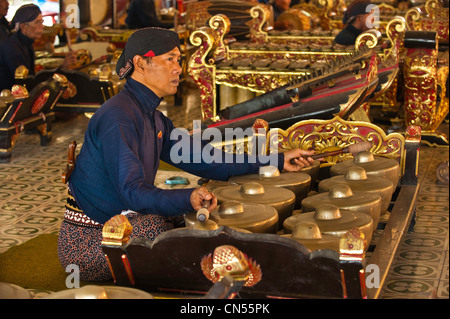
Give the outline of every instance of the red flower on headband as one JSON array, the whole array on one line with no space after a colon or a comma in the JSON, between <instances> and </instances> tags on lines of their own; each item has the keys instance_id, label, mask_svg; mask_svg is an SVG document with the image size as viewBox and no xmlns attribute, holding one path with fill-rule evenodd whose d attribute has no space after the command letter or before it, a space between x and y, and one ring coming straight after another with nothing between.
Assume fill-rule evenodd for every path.
<instances>
[{"instance_id":1,"label":"red flower on headband","mask_svg":"<svg viewBox=\"0 0 450 319\"><path fill-rule=\"evenodd\" d=\"M150 50L145 54L143 55L146 57L154 57L155 55L155 53L151 50Z\"/></svg>"}]
</instances>

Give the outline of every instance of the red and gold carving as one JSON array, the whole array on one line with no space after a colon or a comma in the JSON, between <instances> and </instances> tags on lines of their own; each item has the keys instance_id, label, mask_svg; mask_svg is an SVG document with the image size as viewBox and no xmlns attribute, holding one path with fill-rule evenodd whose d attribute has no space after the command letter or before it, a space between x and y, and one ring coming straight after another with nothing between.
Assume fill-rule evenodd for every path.
<instances>
[{"instance_id":1,"label":"red and gold carving","mask_svg":"<svg viewBox=\"0 0 450 319\"><path fill-rule=\"evenodd\" d=\"M250 13L253 19L250 22L250 39L254 42L259 43L263 43L267 42L268 36L267 32L263 30L264 25L269 21L270 17L270 10L265 6L259 5L251 8Z\"/></svg>"},{"instance_id":2,"label":"red and gold carving","mask_svg":"<svg viewBox=\"0 0 450 319\"><path fill-rule=\"evenodd\" d=\"M362 261L364 258L364 253L366 244L366 240L364 234L360 229L356 228L352 228L345 234L341 237L339 246L340 256L340 260L353 261Z\"/></svg>"},{"instance_id":3,"label":"red and gold carving","mask_svg":"<svg viewBox=\"0 0 450 319\"><path fill-rule=\"evenodd\" d=\"M64 99L68 99L73 97L76 96L77 92L77 88L76 88L75 84L70 81L67 81L67 87L61 97Z\"/></svg>"},{"instance_id":4,"label":"red and gold carving","mask_svg":"<svg viewBox=\"0 0 450 319\"><path fill-rule=\"evenodd\" d=\"M408 126L405 132L405 137L406 141L411 142L420 142L421 138L421 130L420 126L417 126L411 125L409 126Z\"/></svg>"},{"instance_id":5,"label":"red and gold carving","mask_svg":"<svg viewBox=\"0 0 450 319\"><path fill-rule=\"evenodd\" d=\"M217 111L219 110L217 89L219 85L248 90L260 94L265 93L286 84L290 81L309 74L309 72L301 69L278 68L258 68L254 62L262 60L270 60L271 62L301 60L313 64L334 60L338 60L343 56L347 56L353 53L353 49L330 50L335 36L330 34L304 35L299 35L295 33L279 35L267 31L267 26L271 24L270 13L265 5L256 5L249 10L253 20L249 21L250 33L250 41L245 41L245 46L234 45L243 43L228 44L224 37L230 28L230 21L224 16L220 14L210 18L209 27L201 27L191 33L190 40L193 45L198 47L191 57L188 63L188 73L200 89L202 116L202 120L210 119L214 121L218 120ZM405 28L405 21L399 18L388 25L393 29L390 39L395 49L384 53L384 55L398 59L398 43ZM324 13L331 10L330 4L325 0L320 1ZM234 62L249 60L251 67L237 66ZM224 60L230 62L232 67L221 67L219 63ZM378 38L371 40L371 45L379 47ZM388 85L384 86L383 92L394 82L389 80ZM348 107L343 106L344 113ZM354 96L349 101L358 97Z\"/></svg>"},{"instance_id":6,"label":"red and gold carving","mask_svg":"<svg viewBox=\"0 0 450 319\"><path fill-rule=\"evenodd\" d=\"M31 108L31 113L33 114L37 114L45 105L50 95L50 91L47 89L39 95L35 100Z\"/></svg>"},{"instance_id":7,"label":"red and gold carving","mask_svg":"<svg viewBox=\"0 0 450 319\"><path fill-rule=\"evenodd\" d=\"M200 28L200 29L192 33L190 37L190 42L199 48L192 54L188 64L188 72L189 74L200 89L202 116L202 120L216 117L216 90L214 81L215 77L215 66L206 61L206 58L213 48L217 47L217 34L212 28Z\"/></svg>"},{"instance_id":8,"label":"red and gold carving","mask_svg":"<svg viewBox=\"0 0 450 319\"><path fill-rule=\"evenodd\" d=\"M126 216L120 214L113 217L106 222L103 227L102 232L103 239L102 240L102 245L111 245L120 246L128 242L133 229Z\"/></svg>"},{"instance_id":9,"label":"red and gold carving","mask_svg":"<svg viewBox=\"0 0 450 319\"><path fill-rule=\"evenodd\" d=\"M437 0L428 0L424 6L418 7L414 7L407 11L405 17L408 25L411 30L429 31L433 31L437 32L437 40L447 42L449 41L449 8L444 8L442 4Z\"/></svg>"},{"instance_id":10,"label":"red and gold carving","mask_svg":"<svg viewBox=\"0 0 450 319\"><path fill-rule=\"evenodd\" d=\"M405 146L405 139L400 133L392 133L388 135L379 127L374 124L366 122L350 121L346 121L339 117L329 120L306 120L296 123L286 130L278 129L271 129L268 134L270 150L274 151L298 148L310 150L314 150L318 153L320 153L346 147L350 144L366 141L370 141L373 145L371 152L376 155L384 156L398 160L402 168L404 159L402 158ZM339 161L352 159L352 155L347 153L332 157L331 161L322 163L322 167L332 165Z\"/></svg>"},{"instance_id":11,"label":"red and gold carving","mask_svg":"<svg viewBox=\"0 0 450 319\"><path fill-rule=\"evenodd\" d=\"M23 98L27 98L29 95L28 91L24 86L20 85L13 85L12 90L11 88L11 93L16 99Z\"/></svg>"},{"instance_id":12,"label":"red and gold carving","mask_svg":"<svg viewBox=\"0 0 450 319\"><path fill-rule=\"evenodd\" d=\"M435 131L446 115L448 111L448 98L445 97L445 80L448 74L448 65L437 70L437 49L419 49L413 48L408 50L408 53L404 61L405 102L405 116L407 125L418 125L425 131ZM438 84L442 88L438 94Z\"/></svg>"},{"instance_id":13,"label":"red and gold carving","mask_svg":"<svg viewBox=\"0 0 450 319\"><path fill-rule=\"evenodd\" d=\"M216 248L213 253L203 257L201 261L201 268L206 278L214 283L220 281L225 275L229 275L238 281L245 281L244 286L249 287L256 285L262 278L262 272L259 265L245 254L233 246L229 245L224 245Z\"/></svg>"}]
</instances>

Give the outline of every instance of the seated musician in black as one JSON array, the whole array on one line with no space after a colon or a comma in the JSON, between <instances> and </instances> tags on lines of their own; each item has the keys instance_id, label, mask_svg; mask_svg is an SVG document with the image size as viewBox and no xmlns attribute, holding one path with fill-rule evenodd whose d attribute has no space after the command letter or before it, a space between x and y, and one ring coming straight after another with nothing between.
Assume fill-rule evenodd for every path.
<instances>
[{"instance_id":1,"label":"seated musician in black","mask_svg":"<svg viewBox=\"0 0 450 319\"><path fill-rule=\"evenodd\" d=\"M107 280L112 277L101 247L103 224L120 214L125 214L133 228L131 237L140 237L153 240L161 233L175 227L177 221L183 220L183 213L201 209L205 201L210 201L209 211L217 207L217 199L205 187L182 189L162 189L153 185L161 160L189 173L208 179L227 181L233 175L257 173L260 166L266 165L271 158L280 170L296 171L313 163L312 158L304 159L300 155L310 155L315 152L297 149L268 156L244 156L242 161L236 162L236 155L228 154L218 150L212 161L206 160L202 151L193 152L193 137L183 130L175 129L172 121L157 109L163 98L176 93L182 68L179 63L181 57L179 37L176 32L160 28L144 28L134 32L129 38L116 66L118 77L127 79L124 89L104 103L94 114L90 120L81 149L68 183L69 195L58 241L58 254L62 266L77 265L80 271L80 280ZM188 141L184 160L174 159L179 153L173 151L181 141Z\"/></svg>"},{"instance_id":2,"label":"seated musician in black","mask_svg":"<svg viewBox=\"0 0 450 319\"><path fill-rule=\"evenodd\" d=\"M9 38L11 31L10 25L6 18L6 16L8 12L9 6L8 0L0 0L0 44Z\"/></svg>"},{"instance_id":3,"label":"seated musician in black","mask_svg":"<svg viewBox=\"0 0 450 319\"><path fill-rule=\"evenodd\" d=\"M371 2L367 0L354 0L348 7L343 19L344 29L339 32L336 36L334 40L336 44L347 45L354 45L358 36L362 33L372 28L374 21L373 11Z\"/></svg>"},{"instance_id":4,"label":"seated musician in black","mask_svg":"<svg viewBox=\"0 0 450 319\"><path fill-rule=\"evenodd\" d=\"M19 66L24 65L28 70L30 75L35 75L35 51L33 47L33 43L42 36L44 28L42 13L38 6L31 4L27 4L20 7L16 12L11 22L11 26L13 33L9 38L0 45L0 91L4 89L11 89L14 83L15 71ZM75 51L71 51L66 55L63 66L68 67L76 63L76 55Z\"/></svg>"}]
</instances>

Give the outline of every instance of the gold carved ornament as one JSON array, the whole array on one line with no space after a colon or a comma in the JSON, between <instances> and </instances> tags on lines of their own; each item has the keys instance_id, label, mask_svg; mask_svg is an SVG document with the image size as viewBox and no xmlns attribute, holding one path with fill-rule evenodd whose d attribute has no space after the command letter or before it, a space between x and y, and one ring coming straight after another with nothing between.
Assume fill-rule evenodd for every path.
<instances>
[{"instance_id":1,"label":"gold carved ornament","mask_svg":"<svg viewBox=\"0 0 450 319\"><path fill-rule=\"evenodd\" d=\"M345 234L341 237L339 246L340 260L351 261L362 261L364 258L365 246L367 245L364 233L358 228L352 228Z\"/></svg>"},{"instance_id":2,"label":"gold carved ornament","mask_svg":"<svg viewBox=\"0 0 450 319\"><path fill-rule=\"evenodd\" d=\"M391 43L390 48L384 51L384 60L390 58L394 58L398 63L399 55L401 55L400 48L403 48L404 35L407 28L406 21L404 17L396 16L389 22L386 28L386 33Z\"/></svg>"},{"instance_id":3,"label":"gold carved ornament","mask_svg":"<svg viewBox=\"0 0 450 319\"><path fill-rule=\"evenodd\" d=\"M126 216L120 214L113 217L107 221L104 225L102 229L102 234L103 238L102 241L102 245L107 245L120 246L128 242L130 238L132 231L132 227L128 220Z\"/></svg>"},{"instance_id":4,"label":"gold carved ornament","mask_svg":"<svg viewBox=\"0 0 450 319\"><path fill-rule=\"evenodd\" d=\"M250 14L252 18L250 22L250 38L252 42L261 43L266 43L268 39L268 33L263 30L264 25L269 21L271 15L268 7L263 5L258 5L250 8Z\"/></svg>"},{"instance_id":5,"label":"gold carved ornament","mask_svg":"<svg viewBox=\"0 0 450 319\"><path fill-rule=\"evenodd\" d=\"M262 272L259 265L245 254L233 246L229 245L223 245L217 247L212 254L209 254L203 257L200 264L203 273L207 279L215 283L221 280L225 275L229 275L237 281L245 281L244 286L249 287L256 285L262 278Z\"/></svg>"},{"instance_id":6,"label":"gold carved ornament","mask_svg":"<svg viewBox=\"0 0 450 319\"><path fill-rule=\"evenodd\" d=\"M216 92L214 80L216 76L215 73L215 65L206 61L206 58L211 51L217 47L219 38L216 31L210 28L202 27L191 34L190 41L193 45L199 47L196 51L192 53L188 63L188 72L201 91L201 99L202 121L211 118L216 118Z\"/></svg>"},{"instance_id":7,"label":"gold carved ornament","mask_svg":"<svg viewBox=\"0 0 450 319\"><path fill-rule=\"evenodd\" d=\"M437 87L437 69L436 65L437 59L437 50L433 49L410 49L408 54L405 58L404 62L405 66L404 71L405 95L405 113L407 125L419 125L424 131L434 131L437 119L436 115Z\"/></svg>"},{"instance_id":8,"label":"gold carved ornament","mask_svg":"<svg viewBox=\"0 0 450 319\"><path fill-rule=\"evenodd\" d=\"M211 64L215 62L213 61L218 58L218 57L228 59L228 47L224 41L224 36L230 31L231 27L231 23L228 17L222 14L218 14L210 18L209 23L210 27L215 30L218 36L217 42L217 46L213 53Z\"/></svg>"},{"instance_id":9,"label":"gold carved ornament","mask_svg":"<svg viewBox=\"0 0 450 319\"><path fill-rule=\"evenodd\" d=\"M449 19L448 21L449 10L448 8L444 8L440 2L436 0L428 0L424 7L414 7L408 10L405 16L408 28L411 30L424 31L436 31L438 35L438 41L447 41L448 43L449 37Z\"/></svg>"},{"instance_id":10,"label":"gold carved ornament","mask_svg":"<svg viewBox=\"0 0 450 319\"><path fill-rule=\"evenodd\" d=\"M425 4L425 11L427 12L427 16L432 19L446 19L448 22L448 8L444 8L442 2L438 0L427 0Z\"/></svg>"},{"instance_id":11,"label":"gold carved ornament","mask_svg":"<svg viewBox=\"0 0 450 319\"><path fill-rule=\"evenodd\" d=\"M340 260L346 262L362 262L365 255L364 251L367 244L364 233L360 229L356 228L352 228L345 234L341 237L339 245L339 250ZM359 278L362 298L366 299L367 297L365 279L365 271L363 267L359 271ZM345 275L343 269L341 269L341 279L343 287L343 292L345 299L347 296L345 279Z\"/></svg>"},{"instance_id":12,"label":"gold carved ornament","mask_svg":"<svg viewBox=\"0 0 450 319\"><path fill-rule=\"evenodd\" d=\"M355 42L355 50L358 51L361 46L366 46L369 48L375 48L378 44L382 37L381 32L375 29L372 29L367 31L360 34L357 38Z\"/></svg>"},{"instance_id":13,"label":"gold carved ornament","mask_svg":"<svg viewBox=\"0 0 450 319\"><path fill-rule=\"evenodd\" d=\"M316 154L341 149L351 144L368 141L372 143L372 147L370 150L373 154L395 159L399 161L401 167L404 167L404 155L405 139L400 133L392 133L388 135L379 127L371 123L355 121L346 121L339 117L329 120L307 120L301 121L293 125L286 130L276 128L269 131L268 136L270 151L275 152L297 148L308 150L315 150ZM320 166L330 166L342 161L352 159L352 155L348 153L338 155L326 158Z\"/></svg>"},{"instance_id":14,"label":"gold carved ornament","mask_svg":"<svg viewBox=\"0 0 450 319\"><path fill-rule=\"evenodd\" d=\"M120 214L113 217L107 221L104 225L102 229L102 245L121 246L128 242L133 229L126 216ZM121 259L128 278L130 283L133 285L135 284L135 280L128 257L125 253L121 255ZM111 263L107 254L105 256L108 266L112 275L114 282L116 282L115 274Z\"/></svg>"}]
</instances>

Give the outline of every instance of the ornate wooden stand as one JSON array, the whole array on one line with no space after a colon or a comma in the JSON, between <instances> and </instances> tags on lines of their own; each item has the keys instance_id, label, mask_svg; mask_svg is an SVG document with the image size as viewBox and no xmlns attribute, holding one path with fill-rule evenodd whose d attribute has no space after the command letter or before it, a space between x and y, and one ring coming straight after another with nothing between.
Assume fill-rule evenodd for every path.
<instances>
[{"instance_id":1,"label":"ornate wooden stand","mask_svg":"<svg viewBox=\"0 0 450 319\"><path fill-rule=\"evenodd\" d=\"M18 85L14 85L11 91L11 95L1 96L0 103L3 107L0 110L0 162L10 162L11 152L18 137L21 132L35 128L40 132L40 142L42 146L47 146L52 137L52 122L55 116L54 107L58 100L64 92L67 87L67 79L62 75L56 74L45 81L36 85L29 94L25 87Z\"/></svg>"},{"instance_id":2,"label":"ornate wooden stand","mask_svg":"<svg viewBox=\"0 0 450 319\"><path fill-rule=\"evenodd\" d=\"M381 34L366 33L359 38L355 46L350 50L334 50L323 48L331 45L334 37L330 36L301 36L289 34L273 35L265 31L263 27L269 18L270 14L265 6L255 6L250 11L252 15L250 34L250 40L245 48L240 48L234 43L229 43L225 36L229 33L230 24L229 19L223 15L217 15L210 18L208 27L202 27L192 33L190 37L191 43L199 48L192 54L188 64L188 72L200 89L201 95L202 120L210 119L214 121L218 120L218 112L222 107L220 100L230 89L237 88L241 90L258 94L265 93L285 85L294 79L300 79L304 76L314 74L315 68L295 68L245 67L227 66L228 61L243 61L247 60L258 61L264 60L277 61L308 61L313 64L327 63L355 53L361 45L371 48L378 48ZM389 31L388 36L391 41L391 49L379 54L378 66L382 67L383 81L377 91L377 96L369 98L375 99L383 94L395 81L398 68L398 51L405 26L404 19L397 18L388 23Z\"/></svg>"},{"instance_id":3,"label":"ornate wooden stand","mask_svg":"<svg viewBox=\"0 0 450 319\"><path fill-rule=\"evenodd\" d=\"M224 226L214 230L201 230L185 228L172 230L159 235L155 241L139 238L128 238L131 232L124 217L120 215L105 224L103 230L103 251L106 255L116 285L131 286L148 291L155 295L160 294L177 298L198 296L232 297L238 292L241 298L378 298L380 291L401 239L413 219L417 194L419 187L417 176L418 153L420 142L420 127L411 127L406 136L396 133L386 134L374 124L362 122L346 121L337 118L327 121L301 121L286 131L271 130L268 135L268 145L273 145L279 150L301 147L318 151L330 150L363 140L373 142L372 153L397 159L402 166L402 178L397 189L390 217L387 223L381 225L384 230L375 247L372 256L366 257L364 251L368 243L360 232L352 229L341 238L339 251L325 249L309 252L300 242L274 234L253 234L240 232ZM368 286L366 269L378 269L379 287ZM255 124L255 138L265 145L263 131L269 127L262 120ZM324 165L331 165L336 158ZM368 268L371 263L377 267ZM117 223L117 218L121 218L122 222ZM237 284L232 290L232 282Z\"/></svg>"},{"instance_id":4,"label":"ornate wooden stand","mask_svg":"<svg viewBox=\"0 0 450 319\"><path fill-rule=\"evenodd\" d=\"M428 0L423 6L411 8L405 16L409 30L407 34L405 43L406 55L403 72L405 81L405 117L406 125L419 125L422 130L422 142L432 146L440 146L449 147L448 132L439 132L438 128L448 114L449 108L448 86L449 64L449 53L448 49L449 39L449 8L444 8L441 2L434 0Z\"/></svg>"}]
</instances>

